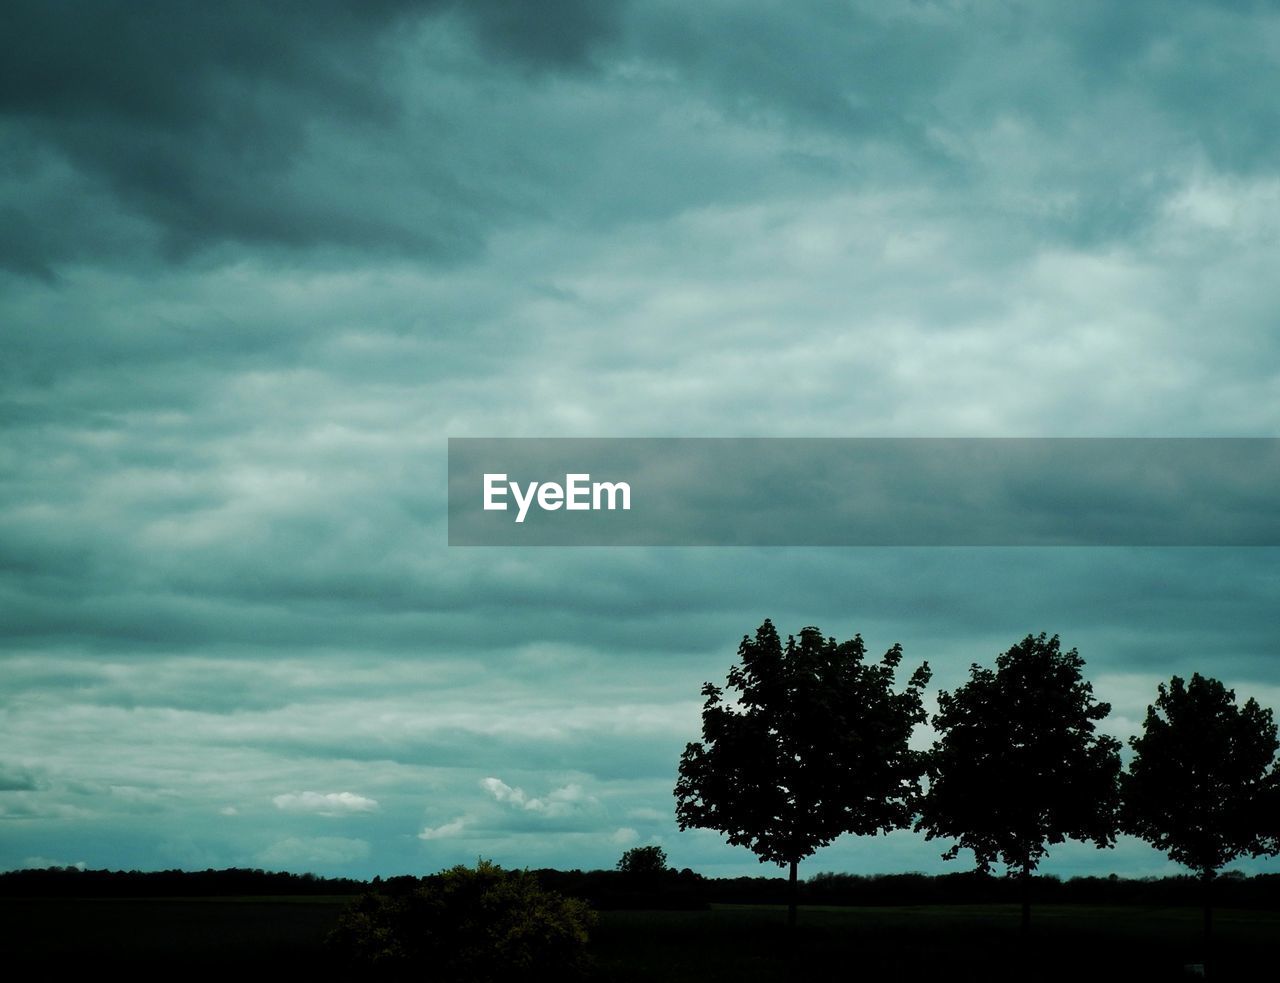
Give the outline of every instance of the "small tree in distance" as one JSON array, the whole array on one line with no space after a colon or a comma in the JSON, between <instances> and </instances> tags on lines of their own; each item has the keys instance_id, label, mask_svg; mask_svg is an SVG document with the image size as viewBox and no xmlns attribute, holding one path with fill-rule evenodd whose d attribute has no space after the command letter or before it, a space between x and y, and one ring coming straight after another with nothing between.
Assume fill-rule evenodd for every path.
<instances>
[{"instance_id":1,"label":"small tree in distance","mask_svg":"<svg viewBox=\"0 0 1280 983\"><path fill-rule=\"evenodd\" d=\"M669 869L667 855L661 847L655 844L627 849L618 861L616 866L619 871L632 875L652 875L664 873Z\"/></svg>"},{"instance_id":2,"label":"small tree in distance","mask_svg":"<svg viewBox=\"0 0 1280 983\"><path fill-rule=\"evenodd\" d=\"M1201 876L1204 883L1203 912L1206 949L1212 934L1210 883L1220 868L1241 855L1276 854L1280 849L1275 837L1275 818L1265 814L1275 803L1278 776L1273 761L1279 745L1272 710L1263 708L1252 698L1237 708L1234 693L1217 680L1196 674L1187 683L1175 675L1168 685L1159 684L1156 702L1148 707L1142 734L1129 740L1135 754L1122 781L1124 830L1142 838Z\"/></svg>"},{"instance_id":3,"label":"small tree in distance","mask_svg":"<svg viewBox=\"0 0 1280 983\"><path fill-rule=\"evenodd\" d=\"M929 756L929 788L922 801L917 827L929 838L946 837L957 841L943 856L952 860L961 848L972 849L980 870L987 871L997 860L1020 874L1023 883L1022 924L1025 933L1030 922L1029 879L1050 845L1072 839L1092 841L1099 847L1114 845L1118 807L1119 741L1095 732L1095 724L1109 713L1110 705L1093 700L1091 685L1081 677L1083 662L1075 649L1063 653L1058 637L1037 636L1029 635L997 658L995 671L972 664L969 681L953 692L940 692L933 724L939 735Z\"/></svg>"},{"instance_id":4,"label":"small tree in distance","mask_svg":"<svg viewBox=\"0 0 1280 983\"><path fill-rule=\"evenodd\" d=\"M738 652L740 662L729 670L726 689L705 683L701 741L688 744L680 760L675 812L680 828L708 828L723 833L730 844L747 846L763 861L789 867L789 924L795 925L797 864L845 832L868 836L909 825L923 768L923 757L907 745L914 727L926 719L920 692L931 677L927 663L916 669L904 691L894 691L894 675L903 655L897 644L877 662L869 662L861 636L840 643L809 626L783 644L771 621L765 620L753 638L744 636Z\"/></svg>"}]
</instances>

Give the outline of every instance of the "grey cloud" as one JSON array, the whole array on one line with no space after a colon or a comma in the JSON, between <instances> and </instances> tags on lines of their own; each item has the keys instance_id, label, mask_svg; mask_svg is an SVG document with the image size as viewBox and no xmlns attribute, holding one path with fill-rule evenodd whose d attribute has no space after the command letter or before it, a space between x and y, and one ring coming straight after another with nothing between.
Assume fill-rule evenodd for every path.
<instances>
[{"instance_id":1,"label":"grey cloud","mask_svg":"<svg viewBox=\"0 0 1280 983\"><path fill-rule=\"evenodd\" d=\"M58 820L83 820L91 817L92 813L68 804L51 801L47 798L20 792L0 799L0 820L19 822Z\"/></svg>"},{"instance_id":2,"label":"grey cloud","mask_svg":"<svg viewBox=\"0 0 1280 983\"><path fill-rule=\"evenodd\" d=\"M12 270L48 275L72 262L152 256L225 263L243 245L285 259L301 251L333 261L411 256L448 264L477 258L498 228L571 218L607 227L717 201L748 200L762 189L930 185L971 196L1035 188L1049 210L1023 217L1077 245L1128 238L1146 228L1199 149L1235 171L1266 166L1270 128L1251 124L1270 111L1256 76L1268 63L1249 18L1192 5L1127 5L1122 16L1105 4L1063 16L1047 5L1020 16L1001 9L772 4L630 5L572 0L538 5L499 0L481 3L326 4L310 7L220 6L216 15L195 5L15 5L0 95L9 133L6 258ZM1230 38L1238 57L1218 61L1193 40L1206 30ZM642 134L626 124L638 116L650 121Z\"/></svg>"},{"instance_id":3,"label":"grey cloud","mask_svg":"<svg viewBox=\"0 0 1280 983\"><path fill-rule=\"evenodd\" d=\"M357 217L290 206L291 192L260 183L283 170L305 144L304 123L320 114L386 117L391 107L371 77L375 61L352 62L363 42L385 24L366 23L362 14L374 6L334 4L299 18L281 7L268 10L249 4L215 10L202 5L24 4L10 6L0 103L15 128L39 146L51 147L93 187L96 181L127 208L165 229L168 250L182 250L207 237L265 241L316 234L318 223L337 238L362 235ZM28 237L6 237L6 252L20 269L49 264L104 244L80 242L76 230L49 230L43 244ZM19 180L52 161L42 152L16 174ZM294 96L304 82L312 97L300 103ZM339 43L354 33L356 44Z\"/></svg>"},{"instance_id":4,"label":"grey cloud","mask_svg":"<svg viewBox=\"0 0 1280 983\"><path fill-rule=\"evenodd\" d=\"M371 852L370 844L362 839L346 837L288 837L272 844L258 853L257 858L261 863L278 868L314 867L318 865L325 867L344 865L367 858Z\"/></svg>"},{"instance_id":5,"label":"grey cloud","mask_svg":"<svg viewBox=\"0 0 1280 983\"><path fill-rule=\"evenodd\" d=\"M541 69L556 68L588 68L599 48L616 39L621 27L627 0L556 0L535 4L524 3L519 0L482 0L478 3L456 2L450 6L469 22L484 45L498 54L513 56L528 66Z\"/></svg>"},{"instance_id":6,"label":"grey cloud","mask_svg":"<svg viewBox=\"0 0 1280 983\"><path fill-rule=\"evenodd\" d=\"M1277 218L1268 9L1220 4L897 5L496 3L249 5L5 5L0 37L0 223L10 273L0 273L0 588L5 830L0 865L60 856L98 867L276 865L334 873L421 873L483 854L510 865L613 866L624 827L704 872L761 873L753 857L710 834L676 833L670 809L675 759L697 730L700 685L724 679L740 638L769 616L787 633L809 624L934 666L936 692L1034 630L1079 648L1117 734L1131 732L1161 679L1200 670L1276 706L1277 551L1264 549L460 550L445 546L446 436L1240 436L1277 434ZM934 848L910 836L835 844L811 869L944 869ZM537 800L576 783L599 807L552 819L494 800L478 783L491 776ZM376 800L379 810L332 816L275 807L273 797L310 791ZM1158 855L1116 853L1118 872L1162 870ZM1096 858L1063 854L1055 871L1095 870Z\"/></svg>"},{"instance_id":7,"label":"grey cloud","mask_svg":"<svg viewBox=\"0 0 1280 983\"><path fill-rule=\"evenodd\" d=\"M29 768L11 764L0 763L0 792L21 792L34 791L40 787L37 772Z\"/></svg>"},{"instance_id":8,"label":"grey cloud","mask_svg":"<svg viewBox=\"0 0 1280 983\"><path fill-rule=\"evenodd\" d=\"M537 67L581 64L590 46L611 31L613 5L569 1L553 4L424 2L338 3L264 7L254 4L14 4L7 11L0 102L13 143L8 169L10 182L0 257L13 271L49 276L62 263L107 253L122 245L179 259L231 242L289 249L325 245L447 258L475 251L488 218L502 207L496 185L477 190L463 168L395 145L406 139L403 95L391 83L404 58L403 37L415 29L447 34L451 23L468 25L490 48ZM66 197L79 198L93 218L51 222ZM352 143L383 148L390 170L352 149ZM382 199L361 192L367 182L401 182ZM459 123L437 113L428 142ZM415 176L406 184L402 172L411 162ZM62 170L66 174L51 185L45 175ZM105 214L116 213L106 227L96 226Z\"/></svg>"},{"instance_id":9,"label":"grey cloud","mask_svg":"<svg viewBox=\"0 0 1280 983\"><path fill-rule=\"evenodd\" d=\"M582 727L556 738L485 734L473 730L441 729L417 738L384 738L346 733L339 737L311 734L302 739L262 737L260 745L289 756L324 761L337 757L358 761L389 761L397 764L482 770L496 762L519 761L523 768L553 771L576 770L604 780L665 778L672 772L686 741L696 736L690 728L688 733L613 733Z\"/></svg>"},{"instance_id":10,"label":"grey cloud","mask_svg":"<svg viewBox=\"0 0 1280 983\"><path fill-rule=\"evenodd\" d=\"M1274 15L1264 8L1200 3L1163 3L990 6L857 4L838 8L764 3L751 5L666 6L639 23L637 47L733 112L786 128L818 127L843 143L877 143L898 149L897 165L917 186L922 180L965 196L1021 187L1048 207L1036 220L1038 231L1079 246L1124 241L1150 228L1162 202L1202 157L1229 171L1274 173L1273 132L1275 64L1263 39ZM844 180L865 181L865 165Z\"/></svg>"},{"instance_id":11,"label":"grey cloud","mask_svg":"<svg viewBox=\"0 0 1280 983\"><path fill-rule=\"evenodd\" d=\"M899 8L856 3L840 7L770 2L750 5L719 3L699 5L662 4L636 28L642 50L676 66L692 80L705 83L721 94L732 109L747 115L779 113L782 120L815 123L862 137L898 138L923 149L929 99L956 71L964 56L956 40L965 33L962 17L915 17Z\"/></svg>"},{"instance_id":12,"label":"grey cloud","mask_svg":"<svg viewBox=\"0 0 1280 983\"><path fill-rule=\"evenodd\" d=\"M176 127L190 126L210 108L212 78L223 71L241 72L253 78L291 79L337 93L358 91L360 75L344 76L341 60L325 60L323 47L349 37L361 42L381 29L408 4L327 2L315 4L286 4L266 8L250 3L228 3L215 10L197 3L18 3L7 5L5 71L0 77L0 105L23 114L72 117L96 111ZM370 102L350 96L356 109L367 110Z\"/></svg>"},{"instance_id":13,"label":"grey cloud","mask_svg":"<svg viewBox=\"0 0 1280 983\"><path fill-rule=\"evenodd\" d=\"M1047 26L1066 41L1073 55L1085 71L1084 81L1094 92L1120 85L1150 94L1153 111L1177 122L1214 164L1231 171L1274 171L1277 103L1270 96L1280 78L1280 73L1261 36L1276 27L1276 11L1265 4L1235 4L1218 0L1184 0L1173 5L1152 3L1116 5L1097 2L1050 9ZM1203 43L1207 35L1215 38L1213 45Z\"/></svg>"}]
</instances>

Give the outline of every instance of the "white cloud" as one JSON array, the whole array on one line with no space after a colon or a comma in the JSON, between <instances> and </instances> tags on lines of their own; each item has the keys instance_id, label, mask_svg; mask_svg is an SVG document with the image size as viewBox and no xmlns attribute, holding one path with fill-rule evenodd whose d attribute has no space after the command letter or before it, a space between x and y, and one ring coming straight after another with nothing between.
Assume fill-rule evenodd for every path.
<instances>
[{"instance_id":1,"label":"white cloud","mask_svg":"<svg viewBox=\"0 0 1280 983\"><path fill-rule=\"evenodd\" d=\"M523 807L528 799L522 789L514 788L495 777L486 777L480 783L498 802L506 802Z\"/></svg>"},{"instance_id":2,"label":"white cloud","mask_svg":"<svg viewBox=\"0 0 1280 983\"><path fill-rule=\"evenodd\" d=\"M417 835L420 840L431 840L457 837L463 832L469 821L468 817L461 816L451 821L436 827L426 827Z\"/></svg>"},{"instance_id":3,"label":"white cloud","mask_svg":"<svg viewBox=\"0 0 1280 983\"><path fill-rule=\"evenodd\" d=\"M53 867L62 868L73 867L79 870L85 870L87 866L85 861L81 860L71 864L61 860L52 859L42 856L28 856L23 860L22 867L26 869L43 869Z\"/></svg>"},{"instance_id":4,"label":"white cloud","mask_svg":"<svg viewBox=\"0 0 1280 983\"><path fill-rule=\"evenodd\" d=\"M219 814L226 816L235 816L239 814L239 811L237 807L233 805L228 805L223 807L219 810Z\"/></svg>"},{"instance_id":5,"label":"white cloud","mask_svg":"<svg viewBox=\"0 0 1280 983\"><path fill-rule=\"evenodd\" d=\"M572 783L553 790L544 797L530 797L523 789L511 786L496 777L487 777L479 783L499 802L506 803L516 808L550 817L561 817L571 814L584 805L594 805L598 802L594 797L586 794L581 785Z\"/></svg>"},{"instance_id":6,"label":"white cloud","mask_svg":"<svg viewBox=\"0 0 1280 983\"><path fill-rule=\"evenodd\" d=\"M637 841L639 837L638 833L635 829L628 827L621 827L615 831L610 838L612 842L621 845L628 845Z\"/></svg>"},{"instance_id":7,"label":"white cloud","mask_svg":"<svg viewBox=\"0 0 1280 983\"><path fill-rule=\"evenodd\" d=\"M349 792L318 793L311 790L298 793L288 793L275 796L272 800L277 808L285 811L308 812L323 816L336 816L377 811L380 807L376 800Z\"/></svg>"}]
</instances>

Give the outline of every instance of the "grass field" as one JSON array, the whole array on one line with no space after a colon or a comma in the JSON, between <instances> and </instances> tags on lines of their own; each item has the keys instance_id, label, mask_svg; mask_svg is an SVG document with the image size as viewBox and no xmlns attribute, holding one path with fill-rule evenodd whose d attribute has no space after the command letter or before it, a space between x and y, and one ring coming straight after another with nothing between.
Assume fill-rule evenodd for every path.
<instances>
[{"instance_id":1,"label":"grass field","mask_svg":"<svg viewBox=\"0 0 1280 983\"><path fill-rule=\"evenodd\" d=\"M1200 960L1200 911L1193 909L1047 905L1033 910L1033 930L1026 946L1020 940L1015 906L954 906L928 907L802 908L798 930L788 934L783 908L722 906L699 912L604 912L591 943L599 980L604 981L825 980L1174 980L1187 978L1183 966ZM150 974L283 971L324 978L352 978L337 969L321 942L348 898L111 899L0 899L1 939L9 964L29 970L118 967ZM1272 978L1275 942L1280 939L1280 912L1217 911L1211 979L1252 980Z\"/></svg>"}]
</instances>

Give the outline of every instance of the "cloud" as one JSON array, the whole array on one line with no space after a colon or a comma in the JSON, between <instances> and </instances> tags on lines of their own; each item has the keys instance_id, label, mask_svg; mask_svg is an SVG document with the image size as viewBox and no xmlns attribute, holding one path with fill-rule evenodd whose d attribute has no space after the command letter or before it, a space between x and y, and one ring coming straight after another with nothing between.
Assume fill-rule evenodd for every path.
<instances>
[{"instance_id":1,"label":"cloud","mask_svg":"<svg viewBox=\"0 0 1280 983\"><path fill-rule=\"evenodd\" d=\"M944 689L1030 631L1055 631L1079 650L1120 737L1171 673L1209 672L1276 705L1280 550L469 550L447 547L445 453L447 436L1268 436L1279 432L1280 201L1274 12L1263 5L1109 3L1004 5L711 3L475 2L131 4L9 2L0 46L0 626L1 866L32 857L86 857L111 867L242 866L265 853L273 866L385 875L487 855L513 866L612 867L620 828L662 841L680 867L755 874L755 857L709 833L676 832L670 795L680 751L699 734L700 686L723 680L740 638L769 616L787 632L810 624L930 663ZM944 869L933 846L907 836L835 844L813 869ZM359 842L308 838L344 819L359 824ZM1056 873L1107 862L1055 851ZM1164 862L1133 847L1133 870Z\"/></svg>"},{"instance_id":2,"label":"cloud","mask_svg":"<svg viewBox=\"0 0 1280 983\"><path fill-rule=\"evenodd\" d=\"M0 763L0 792L21 791L34 791L40 787L36 771L25 767L10 764Z\"/></svg>"},{"instance_id":3,"label":"cloud","mask_svg":"<svg viewBox=\"0 0 1280 983\"><path fill-rule=\"evenodd\" d=\"M593 51L616 36L624 12L631 4L625 0L551 0L533 7L518 0L489 0L489 2L460 5L459 9L476 33L482 44L496 54L512 56L524 65L544 69L589 67Z\"/></svg>"},{"instance_id":4,"label":"cloud","mask_svg":"<svg viewBox=\"0 0 1280 983\"><path fill-rule=\"evenodd\" d=\"M465 816L461 816L453 820L436 827L426 827L418 834L418 839L425 840L447 839L461 835L471 820Z\"/></svg>"},{"instance_id":5,"label":"cloud","mask_svg":"<svg viewBox=\"0 0 1280 983\"><path fill-rule=\"evenodd\" d=\"M338 866L362 860L370 856L371 850L370 844L362 839L338 837L288 837L274 843L257 854L257 858L261 863L289 868L302 864L316 864Z\"/></svg>"},{"instance_id":6,"label":"cloud","mask_svg":"<svg viewBox=\"0 0 1280 983\"><path fill-rule=\"evenodd\" d=\"M286 811L315 813L322 816L334 816L374 812L380 808L377 800L349 792L316 793L310 790L298 793L286 793L275 796L272 800L278 809Z\"/></svg>"},{"instance_id":7,"label":"cloud","mask_svg":"<svg viewBox=\"0 0 1280 983\"><path fill-rule=\"evenodd\" d=\"M339 209L316 209L281 184L275 203L256 197L249 187L254 180L281 183L307 149L306 125L322 115L317 98L331 100L323 113L349 119L358 114L384 118L390 107L373 79L367 44L398 17L394 11L364 16L365 6L329 3L301 20L239 4L230 5L223 16L212 16L198 4L181 3L153 9L92 4L72 13L34 4L18 4L6 33L5 71L0 80L0 106L19 122L19 169L63 175L61 185L96 203L86 236L90 247L146 243L148 226L160 232L169 250L186 251L197 245L225 240L282 242L366 235L373 223ZM7 255L17 268L37 269L81 251L85 247L44 222L41 234L26 242L6 237ZM37 184L35 205L53 189L43 180ZM21 218L29 214L20 202L13 203Z\"/></svg>"},{"instance_id":8,"label":"cloud","mask_svg":"<svg viewBox=\"0 0 1280 983\"><path fill-rule=\"evenodd\" d=\"M94 811L72 802L58 801L57 797L45 795L39 796L24 791L11 794L7 794L0 798L0 818L18 820L46 820L83 821L93 818Z\"/></svg>"},{"instance_id":9,"label":"cloud","mask_svg":"<svg viewBox=\"0 0 1280 983\"><path fill-rule=\"evenodd\" d=\"M620 827L610 837L611 841L620 845L628 845L636 842L639 838L639 834L635 829L628 827Z\"/></svg>"},{"instance_id":10,"label":"cloud","mask_svg":"<svg viewBox=\"0 0 1280 983\"><path fill-rule=\"evenodd\" d=\"M66 868L73 868L84 871L87 867L86 861L78 861L70 863L41 856L27 856L22 862L22 868L27 869Z\"/></svg>"},{"instance_id":11,"label":"cloud","mask_svg":"<svg viewBox=\"0 0 1280 983\"><path fill-rule=\"evenodd\" d=\"M448 260L473 253L493 219L513 210L507 189L482 176L484 148L471 139L468 114L485 110L466 97L468 78L508 64L513 74L586 68L591 51L615 32L618 3L562 0L533 8L514 0L459 5L448 0L400 0L374 5L327 0L308 7L304 17L293 6L270 10L236 0L220 7L216 16L201 4L181 2L152 7L112 3L74 5L74 10L20 2L9 13L0 50L0 110L14 151L0 165L28 194L0 193L0 265L48 279L63 265L89 255L159 256L172 262L223 247L250 246L287 252L326 247ZM62 195L80 200L79 236L73 235ZM430 150L442 141L461 140L458 160ZM440 58L463 63L462 78L432 65ZM326 187L337 178L347 187L343 195L328 195ZM430 100L434 88L454 90L450 100ZM365 194L374 172L382 189Z\"/></svg>"},{"instance_id":12,"label":"cloud","mask_svg":"<svg viewBox=\"0 0 1280 983\"><path fill-rule=\"evenodd\" d=\"M582 786L572 783L553 790L542 798L528 796L521 788L513 787L494 777L485 777L480 784L496 801L510 805L515 808L548 817L562 817L572 814L584 806L595 805L597 800L584 792Z\"/></svg>"}]
</instances>

